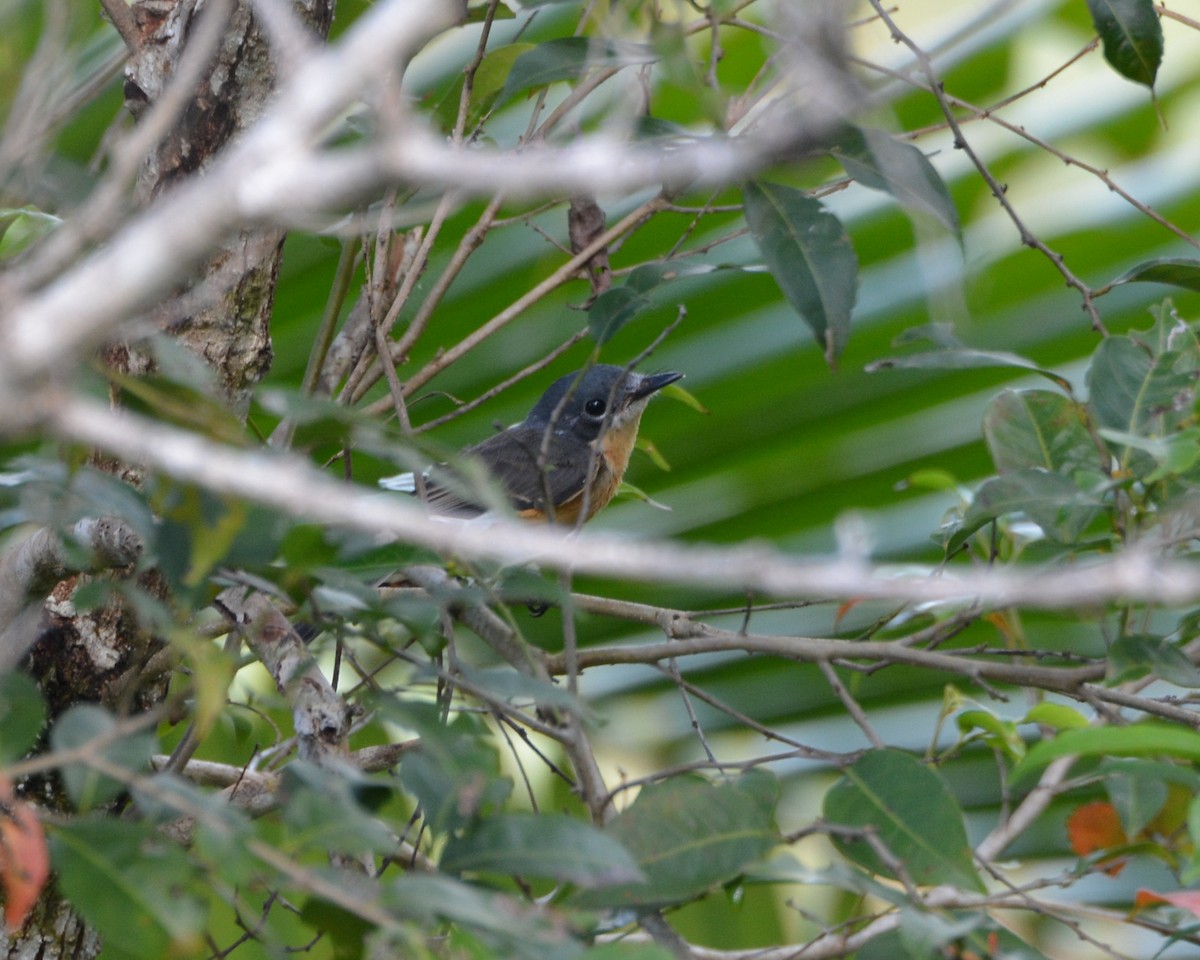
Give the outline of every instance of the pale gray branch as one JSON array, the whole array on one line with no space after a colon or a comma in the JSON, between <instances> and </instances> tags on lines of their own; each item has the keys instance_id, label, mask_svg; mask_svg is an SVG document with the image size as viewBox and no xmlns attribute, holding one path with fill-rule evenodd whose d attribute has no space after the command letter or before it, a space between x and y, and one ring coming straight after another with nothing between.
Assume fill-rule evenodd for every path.
<instances>
[{"instance_id":1,"label":"pale gray branch","mask_svg":"<svg viewBox=\"0 0 1200 960\"><path fill-rule=\"evenodd\" d=\"M556 528L503 520L490 527L433 522L407 498L363 490L333 479L296 457L222 447L204 438L81 398L61 397L45 414L52 433L101 448L119 457L218 492L245 497L297 517L366 531L451 555L510 564L527 563L607 577L711 587L726 593L753 590L774 596L872 599L1051 608L1095 607L1118 599L1180 605L1200 600L1200 565L1162 559L1136 544L1109 560L1064 569L1022 568L969 569L939 572L873 566L857 559L792 557L766 547L721 547L638 541L625 537L587 532L570 535Z\"/></svg>"},{"instance_id":2,"label":"pale gray branch","mask_svg":"<svg viewBox=\"0 0 1200 960\"><path fill-rule=\"evenodd\" d=\"M532 145L519 152L450 143L430 130L419 117L400 108L389 114L388 129L366 146L323 150L320 142L343 109L393 75L425 41L457 23L466 11L460 0L393 0L375 5L335 45L310 51L288 76L264 116L207 169L204 177L192 178L166 194L82 262L25 299L11 293L0 335L0 389L13 393L10 415L26 388L67 367L120 326L170 292L227 234L266 221L284 225L360 203L397 183L492 196L499 192L513 197L730 184L824 139L856 95L842 59L820 58L822 81L815 102L838 105L836 110L795 105L789 93L772 106L772 117L739 137L716 136L661 145L632 144L603 133L583 136L564 146Z\"/></svg>"},{"instance_id":3,"label":"pale gray branch","mask_svg":"<svg viewBox=\"0 0 1200 960\"><path fill-rule=\"evenodd\" d=\"M263 594L250 592L246 588L236 587L224 591L218 598L218 606L234 617L252 649L291 704L300 757L323 766L349 766L347 741L350 727L350 711L315 663L310 653L285 616Z\"/></svg>"}]
</instances>

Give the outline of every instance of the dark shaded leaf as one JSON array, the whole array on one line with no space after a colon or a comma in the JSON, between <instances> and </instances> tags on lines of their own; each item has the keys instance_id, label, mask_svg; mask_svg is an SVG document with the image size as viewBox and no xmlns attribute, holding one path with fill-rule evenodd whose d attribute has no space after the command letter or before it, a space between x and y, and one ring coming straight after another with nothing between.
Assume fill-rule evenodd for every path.
<instances>
[{"instance_id":1,"label":"dark shaded leaf","mask_svg":"<svg viewBox=\"0 0 1200 960\"><path fill-rule=\"evenodd\" d=\"M971 534L987 523L1006 515L1023 514L1039 526L1047 536L1060 543L1074 543L1099 510L1099 500L1081 489L1069 478L1037 468L1026 468L1021 470L991 478L981 485L964 517L961 529L955 533L950 542L951 548L958 546Z\"/></svg>"},{"instance_id":2,"label":"dark shaded leaf","mask_svg":"<svg viewBox=\"0 0 1200 960\"><path fill-rule=\"evenodd\" d=\"M109 368L105 374L121 391L124 405L149 417L190 429L199 434L230 445L243 446L247 441L245 427L223 402L188 385L159 375L129 376Z\"/></svg>"},{"instance_id":3,"label":"dark shaded leaf","mask_svg":"<svg viewBox=\"0 0 1200 960\"><path fill-rule=\"evenodd\" d=\"M499 775L499 759L495 750L469 718L464 716L447 725L442 723L439 713L434 706L380 696L376 704L384 715L407 727L420 736L420 746L406 755L400 770L401 784L419 799L428 826L437 833L450 832L467 827L477 818L495 812L511 793L512 781Z\"/></svg>"},{"instance_id":4,"label":"dark shaded leaf","mask_svg":"<svg viewBox=\"0 0 1200 960\"><path fill-rule=\"evenodd\" d=\"M1143 262L1130 269L1111 282L1110 287L1133 282L1153 282L1167 284L1194 291L1200 292L1200 260L1185 258L1159 258Z\"/></svg>"},{"instance_id":5,"label":"dark shaded leaf","mask_svg":"<svg viewBox=\"0 0 1200 960\"><path fill-rule=\"evenodd\" d=\"M1146 635L1133 635L1120 637L1110 646L1108 664L1110 681L1115 683L1138 678L1149 673L1176 685L1192 688L1200 687L1200 669L1174 644L1164 638Z\"/></svg>"},{"instance_id":6,"label":"dark shaded leaf","mask_svg":"<svg viewBox=\"0 0 1200 960\"><path fill-rule=\"evenodd\" d=\"M290 844L301 850L336 851L353 854L368 850L382 853L394 849L394 836L372 814L372 809L392 794L385 784L367 780L349 765L332 775L333 771L298 759L287 766L281 784L280 799Z\"/></svg>"},{"instance_id":7,"label":"dark shaded leaf","mask_svg":"<svg viewBox=\"0 0 1200 960\"><path fill-rule=\"evenodd\" d=\"M585 892L572 900L579 906L649 908L683 902L739 875L744 867L763 856L779 840L772 820L779 787L773 776L757 772L734 783L714 784L697 777L679 777L643 788L636 801L612 821L606 830L631 852L647 881Z\"/></svg>"},{"instance_id":8,"label":"dark shaded leaf","mask_svg":"<svg viewBox=\"0 0 1200 960\"><path fill-rule=\"evenodd\" d=\"M916 884L927 885L945 883L980 892L984 888L975 870L959 805L940 775L907 753L893 749L873 750L844 771L843 777L826 795L822 815L832 823L872 830ZM838 849L850 859L874 873L894 877L892 870L865 840L834 837Z\"/></svg>"},{"instance_id":9,"label":"dark shaded leaf","mask_svg":"<svg viewBox=\"0 0 1200 960\"><path fill-rule=\"evenodd\" d=\"M52 858L60 887L78 911L103 937L107 947L129 956L154 960L167 956L185 956L201 949L204 908L200 900L186 891L199 874L184 850L171 842L153 826L108 818L78 821L56 827L50 835Z\"/></svg>"},{"instance_id":10,"label":"dark shaded leaf","mask_svg":"<svg viewBox=\"0 0 1200 960\"><path fill-rule=\"evenodd\" d=\"M480 872L499 873L530 877L546 877L590 888L637 882L646 879L630 854L611 836L580 820L562 814L509 814L491 818L460 837L451 837L439 864L447 873Z\"/></svg>"},{"instance_id":11,"label":"dark shaded leaf","mask_svg":"<svg viewBox=\"0 0 1200 960\"><path fill-rule=\"evenodd\" d=\"M472 886L441 875L408 874L397 879L384 889L385 908L426 925L443 921L466 928L492 949L490 954L473 951L465 955L505 957L514 960L571 960L582 953L582 945L568 933L568 925L559 917L542 908L508 896Z\"/></svg>"},{"instance_id":12,"label":"dark shaded leaf","mask_svg":"<svg viewBox=\"0 0 1200 960\"><path fill-rule=\"evenodd\" d=\"M586 69L597 67L614 67L655 62L659 56L651 46L624 41L590 39L585 37L569 37L544 42L518 56L512 65L499 97L499 102L506 102L520 92L559 81L577 79Z\"/></svg>"},{"instance_id":13,"label":"dark shaded leaf","mask_svg":"<svg viewBox=\"0 0 1200 960\"><path fill-rule=\"evenodd\" d=\"M745 213L751 232L768 268L788 300L813 331L824 352L826 361L833 365L847 341L852 310L857 296L858 260L844 226L816 200L796 189L766 182L750 182L743 189Z\"/></svg>"},{"instance_id":14,"label":"dark shaded leaf","mask_svg":"<svg viewBox=\"0 0 1200 960\"><path fill-rule=\"evenodd\" d=\"M842 165L848 175L865 186L888 193L907 209L931 216L948 229L955 231L959 229L958 213L943 180L922 151L910 144L899 141L886 132L868 128L848 127L841 134L830 152Z\"/></svg>"},{"instance_id":15,"label":"dark shaded leaf","mask_svg":"<svg viewBox=\"0 0 1200 960\"><path fill-rule=\"evenodd\" d=\"M1134 82L1153 87L1163 54L1164 44L1162 28L1152 0L1087 0L1089 12L1102 41L1105 59L1121 75Z\"/></svg>"},{"instance_id":16,"label":"dark shaded leaf","mask_svg":"<svg viewBox=\"0 0 1200 960\"><path fill-rule=\"evenodd\" d=\"M46 719L45 704L37 685L24 673L10 672L0 676L0 765L20 759L34 745Z\"/></svg>"},{"instance_id":17,"label":"dark shaded leaf","mask_svg":"<svg viewBox=\"0 0 1200 960\"><path fill-rule=\"evenodd\" d=\"M742 268L731 265L717 265L673 262L645 264L632 271L621 285L610 289L598 296L588 309L588 323L590 335L599 344L604 344L639 313L655 306L657 301L653 296L660 288L676 280L708 274L722 270L738 270Z\"/></svg>"},{"instance_id":18,"label":"dark shaded leaf","mask_svg":"<svg viewBox=\"0 0 1200 960\"><path fill-rule=\"evenodd\" d=\"M989 404L983 420L984 435L996 469L1003 473L1034 467L1069 476L1081 469L1099 475L1103 467L1097 443L1088 431L1085 410L1079 403L1057 392L1040 390L1003 390Z\"/></svg>"}]
</instances>

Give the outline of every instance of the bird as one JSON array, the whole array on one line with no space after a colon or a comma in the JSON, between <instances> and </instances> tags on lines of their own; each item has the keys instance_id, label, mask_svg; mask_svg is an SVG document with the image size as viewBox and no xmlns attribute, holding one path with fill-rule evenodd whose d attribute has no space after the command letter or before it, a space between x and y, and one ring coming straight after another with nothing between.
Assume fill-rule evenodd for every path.
<instances>
[{"instance_id":1,"label":"bird","mask_svg":"<svg viewBox=\"0 0 1200 960\"><path fill-rule=\"evenodd\" d=\"M528 520L570 525L591 519L615 494L627 468L645 406L656 392L684 377L676 371L644 375L619 366L596 364L554 380L524 420L462 451L462 458L479 463L504 494L515 515ZM492 515L484 497L474 490L462 471L442 463L424 472L425 501L433 518L469 520ZM417 483L410 472L378 481L386 489L415 494Z\"/></svg>"}]
</instances>

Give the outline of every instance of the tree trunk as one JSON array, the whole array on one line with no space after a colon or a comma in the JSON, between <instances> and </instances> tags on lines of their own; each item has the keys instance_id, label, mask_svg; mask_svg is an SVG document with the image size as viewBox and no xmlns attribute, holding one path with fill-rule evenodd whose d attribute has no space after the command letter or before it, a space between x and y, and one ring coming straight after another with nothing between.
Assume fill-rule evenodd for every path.
<instances>
[{"instance_id":1,"label":"tree trunk","mask_svg":"<svg viewBox=\"0 0 1200 960\"><path fill-rule=\"evenodd\" d=\"M202 171L213 157L260 116L275 83L276 64L269 42L247 3L234 0L136 0L130 8L138 36L125 38L137 48L126 67L126 106L139 122L156 122L155 105L176 94L171 81L181 75L197 78L180 109L139 172L135 202L144 205L182 179ZM181 343L209 366L226 401L241 417L246 414L253 388L269 369L272 357L269 324L284 235L278 228L239 232L214 253L201 275L154 310L155 328ZM78 576L59 582L47 601L38 640L30 655L29 670L42 685L53 717L74 703L92 701L126 713L138 712L162 701L170 672L159 667L161 642L140 628L134 615L115 603L81 614L69 603ZM20 933L7 936L0 930L0 958L37 957L47 960L87 960L100 952L99 938L86 927L50 885ZM139 344L110 344L104 360L117 372L136 375L153 369L153 362ZM334 0L295 0L294 12L315 39L326 37L333 16ZM198 70L186 62L190 42L201 34L205 16L223 19L218 41ZM55 790L41 782L36 801L49 807L65 803ZM152 572L143 576L142 587L162 595L161 580ZM129 477L128 465L109 464L114 471Z\"/></svg>"}]
</instances>

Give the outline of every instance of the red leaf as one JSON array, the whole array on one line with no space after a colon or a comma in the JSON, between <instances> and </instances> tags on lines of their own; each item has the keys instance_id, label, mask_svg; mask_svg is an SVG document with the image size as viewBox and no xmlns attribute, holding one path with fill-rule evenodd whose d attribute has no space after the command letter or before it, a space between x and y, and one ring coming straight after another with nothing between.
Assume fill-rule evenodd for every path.
<instances>
[{"instance_id":1,"label":"red leaf","mask_svg":"<svg viewBox=\"0 0 1200 960\"><path fill-rule=\"evenodd\" d=\"M1120 822L1117 812L1111 804L1105 801L1096 801L1077 808L1067 820L1067 833L1072 850L1081 857L1087 856L1097 851L1124 846L1129 842ZM1110 858L1098 860L1099 865L1110 864L1105 871L1114 877L1123 869L1124 863L1116 863Z\"/></svg>"},{"instance_id":2,"label":"red leaf","mask_svg":"<svg viewBox=\"0 0 1200 960\"><path fill-rule=\"evenodd\" d=\"M4 893L4 917L6 928L10 933L19 930L37 900L50 872L48 849L42 827L29 803L13 800L11 786L6 782L0 781L0 858L0 888Z\"/></svg>"},{"instance_id":3,"label":"red leaf","mask_svg":"<svg viewBox=\"0 0 1200 960\"><path fill-rule=\"evenodd\" d=\"M1157 903L1167 903L1187 910L1200 917L1200 891L1190 890L1178 891L1167 893L1159 893L1141 888L1137 893L1135 899L1135 909L1141 909Z\"/></svg>"}]
</instances>

